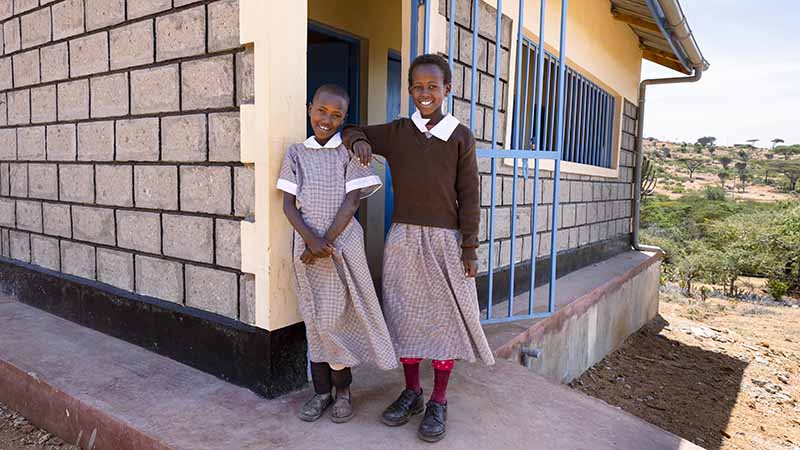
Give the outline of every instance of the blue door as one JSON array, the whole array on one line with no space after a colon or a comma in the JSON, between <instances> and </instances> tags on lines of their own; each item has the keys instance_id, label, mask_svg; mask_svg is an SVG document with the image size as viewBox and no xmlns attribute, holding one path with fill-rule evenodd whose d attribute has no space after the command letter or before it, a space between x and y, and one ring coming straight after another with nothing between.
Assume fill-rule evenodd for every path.
<instances>
[{"instance_id":1,"label":"blue door","mask_svg":"<svg viewBox=\"0 0 800 450\"><path fill-rule=\"evenodd\" d=\"M387 122L393 121L399 117L400 113L401 98L402 74L401 56L399 52L390 51L388 56L387 77ZM384 235L388 234L389 229L392 221L393 207L393 194L391 182L391 172L387 162L385 176L386 181L384 215Z\"/></svg>"}]
</instances>

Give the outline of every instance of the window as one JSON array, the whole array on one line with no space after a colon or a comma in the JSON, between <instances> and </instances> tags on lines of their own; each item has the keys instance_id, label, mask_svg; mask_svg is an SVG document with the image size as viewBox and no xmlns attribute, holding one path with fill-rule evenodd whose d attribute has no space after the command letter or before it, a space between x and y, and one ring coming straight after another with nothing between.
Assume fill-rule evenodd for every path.
<instances>
[{"instance_id":1,"label":"window","mask_svg":"<svg viewBox=\"0 0 800 450\"><path fill-rule=\"evenodd\" d=\"M565 122L562 161L566 161L611 169L614 122L615 100L613 95L567 66L565 82ZM523 112L519 120L520 134L519 146L523 149L540 149L546 151L555 150L557 125L558 85L558 58L545 51L542 72L541 100L537 101L536 96L538 88L537 69L539 48L530 40L526 38L522 42L521 61L521 95L520 106ZM516 143L517 130L515 122L513 135ZM537 130L541 130L541 137L537 139Z\"/></svg>"}]
</instances>

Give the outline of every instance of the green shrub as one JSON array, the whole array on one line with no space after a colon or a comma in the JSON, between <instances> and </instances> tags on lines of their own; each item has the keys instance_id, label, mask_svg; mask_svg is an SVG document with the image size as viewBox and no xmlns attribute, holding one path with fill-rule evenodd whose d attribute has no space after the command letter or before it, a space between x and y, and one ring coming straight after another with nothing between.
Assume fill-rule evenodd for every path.
<instances>
[{"instance_id":1,"label":"green shrub","mask_svg":"<svg viewBox=\"0 0 800 450\"><path fill-rule=\"evenodd\" d=\"M706 200L713 201L724 201L726 198L725 190L718 186L706 186L704 192Z\"/></svg>"},{"instance_id":2,"label":"green shrub","mask_svg":"<svg viewBox=\"0 0 800 450\"><path fill-rule=\"evenodd\" d=\"M776 279L771 278L767 282L767 290L770 296L777 301L781 301L788 292L789 288L788 284L783 281Z\"/></svg>"}]
</instances>

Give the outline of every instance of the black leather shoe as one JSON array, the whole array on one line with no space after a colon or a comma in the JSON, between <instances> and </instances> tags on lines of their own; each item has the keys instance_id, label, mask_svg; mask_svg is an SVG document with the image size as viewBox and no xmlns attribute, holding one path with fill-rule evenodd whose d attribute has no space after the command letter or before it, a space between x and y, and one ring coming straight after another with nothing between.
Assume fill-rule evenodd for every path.
<instances>
[{"instance_id":1,"label":"black leather shoe","mask_svg":"<svg viewBox=\"0 0 800 450\"><path fill-rule=\"evenodd\" d=\"M422 413L424 408L424 404L422 391L418 394L406 388L395 401L388 407L384 411L382 415L382 422L388 426L398 426L406 424L411 416Z\"/></svg>"},{"instance_id":2,"label":"black leather shoe","mask_svg":"<svg viewBox=\"0 0 800 450\"><path fill-rule=\"evenodd\" d=\"M437 442L441 440L445 437L446 431L447 405L438 403L431 400L428 402L423 421L421 422L418 433L418 437L422 440L428 442Z\"/></svg>"},{"instance_id":3,"label":"black leather shoe","mask_svg":"<svg viewBox=\"0 0 800 450\"><path fill-rule=\"evenodd\" d=\"M304 421L311 422L318 420L326 409L332 404L333 399L331 394L317 394L305 403L298 414L299 418Z\"/></svg>"}]
</instances>

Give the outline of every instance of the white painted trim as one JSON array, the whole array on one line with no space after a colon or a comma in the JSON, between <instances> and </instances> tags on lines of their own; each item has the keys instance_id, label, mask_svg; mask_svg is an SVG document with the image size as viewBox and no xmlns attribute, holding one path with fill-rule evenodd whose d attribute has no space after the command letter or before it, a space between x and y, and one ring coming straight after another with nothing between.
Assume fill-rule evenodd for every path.
<instances>
[{"instance_id":1,"label":"white painted trim","mask_svg":"<svg viewBox=\"0 0 800 450\"><path fill-rule=\"evenodd\" d=\"M292 195L297 195L297 184L296 184L284 179L278 179L276 187L278 189L288 193Z\"/></svg>"},{"instance_id":2,"label":"white painted trim","mask_svg":"<svg viewBox=\"0 0 800 450\"><path fill-rule=\"evenodd\" d=\"M605 168L565 161L561 161L561 172L579 175L594 176L608 178L619 178L619 168ZM540 160L539 166L541 170L554 171L554 160ZM504 158L503 164L513 168L515 159L509 158ZM528 166L530 170L534 167L534 160L528 160ZM525 163L520 162L520 168Z\"/></svg>"}]
</instances>

